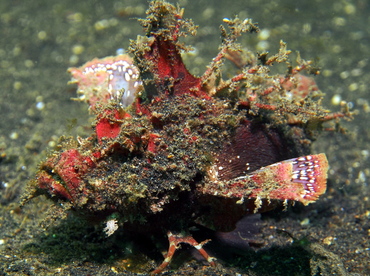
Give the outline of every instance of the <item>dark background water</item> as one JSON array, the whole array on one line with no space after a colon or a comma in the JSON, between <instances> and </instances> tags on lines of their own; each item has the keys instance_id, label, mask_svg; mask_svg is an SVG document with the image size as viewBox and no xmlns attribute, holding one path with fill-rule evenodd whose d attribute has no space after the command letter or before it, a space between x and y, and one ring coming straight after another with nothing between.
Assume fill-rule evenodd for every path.
<instances>
[{"instance_id":1,"label":"dark background water","mask_svg":"<svg viewBox=\"0 0 370 276\"><path fill-rule=\"evenodd\" d=\"M184 40L195 47L195 54L185 59L192 73L201 75L207 65L216 54L220 43L219 26L224 18L231 18L236 15L242 18L253 18L263 32L259 35L251 34L244 35L239 42L252 51L268 50L273 53L277 50L281 39L288 43L288 49L299 50L303 58L314 60L322 69L316 80L320 88L326 95L324 103L330 110L340 111L339 102L344 99L358 114L353 121L341 123L349 130L347 135L331 133L324 134L314 146L314 151L326 151L331 167L328 193L319 201L301 214L287 212L277 221L271 218L270 225L290 229L298 236L309 235L329 252L341 260L348 272L363 275L369 274L369 249L370 189L368 184L370 175L369 157L370 81L370 3L364 0L340 1L328 0L302 1L179 1L179 5L185 8L185 17L192 18L199 27L197 37L189 37ZM41 200L22 212L17 208L21 192L28 180L33 177L38 163L57 142L60 135L87 135L91 119L86 111L86 105L69 100L74 97L75 87L66 85L70 78L66 71L68 67L80 65L96 57L113 56L118 48L127 48L130 40L143 33L136 19L144 16L148 1L0 1L0 184L1 200L0 235L2 256L0 271L5 275L20 275L31 268L14 272L11 268L23 259L29 258L29 263L43 263L36 268L44 273L54 271L55 267L49 268L45 257L39 259L21 249L34 238L34 231L42 232L37 223L44 217L35 211L40 206L45 211L45 203ZM265 275L257 270L255 275Z\"/></svg>"}]
</instances>

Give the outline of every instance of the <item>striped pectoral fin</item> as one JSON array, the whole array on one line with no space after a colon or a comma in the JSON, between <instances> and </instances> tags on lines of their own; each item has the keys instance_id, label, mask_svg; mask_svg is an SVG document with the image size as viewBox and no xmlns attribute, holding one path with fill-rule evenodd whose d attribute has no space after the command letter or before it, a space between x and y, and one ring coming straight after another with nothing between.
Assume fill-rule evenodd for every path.
<instances>
[{"instance_id":1,"label":"striped pectoral fin","mask_svg":"<svg viewBox=\"0 0 370 276\"><path fill-rule=\"evenodd\" d=\"M325 154L318 154L316 155L309 155L283 161L264 167L250 174L250 181L253 181L258 188L253 190L250 197L255 197L284 200L292 200L299 201L306 205L317 200L318 197L326 192L326 186L328 163Z\"/></svg>"}]
</instances>

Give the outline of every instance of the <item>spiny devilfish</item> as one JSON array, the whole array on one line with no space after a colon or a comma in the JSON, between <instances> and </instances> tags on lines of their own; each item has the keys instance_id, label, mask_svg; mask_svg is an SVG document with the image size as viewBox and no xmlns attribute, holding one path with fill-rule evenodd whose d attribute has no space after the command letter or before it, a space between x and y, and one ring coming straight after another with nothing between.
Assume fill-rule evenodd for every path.
<instances>
[{"instance_id":1,"label":"spiny devilfish","mask_svg":"<svg viewBox=\"0 0 370 276\"><path fill-rule=\"evenodd\" d=\"M270 57L265 54L251 58L237 75L228 80L222 80L220 67L224 57L232 56L237 60L235 39L243 32L257 32L259 28L250 21L237 19L224 21L230 28L229 32L222 26L223 43L220 51L201 78L188 73L179 52L187 48L177 40L188 32L194 35L195 29L190 20L182 19L183 12L162 1L151 1L147 19L141 20L147 34L129 46L135 62L127 55L95 60L78 69L74 68L69 70L78 86L78 92L90 105L96 116L92 134L89 138L68 139L63 142L60 150L42 163L35 179L31 184L27 200L42 193L56 201L70 202L66 205L81 216L108 221L105 232L110 236L119 225L122 231L159 235L168 234L169 250L162 264L151 273L159 273L168 265L179 243L187 243L193 246L213 265L213 260L203 247L205 242L198 243L188 232L188 228L201 225L216 231L232 231L238 221L246 215L269 210L290 200L310 204L325 192L328 164L324 154L309 155L310 144L325 121L346 115L341 113L329 114L319 104L321 95L318 90L296 92L291 96L290 90L299 89L299 72L311 69L309 62L303 60L293 69L287 61L290 52L282 41L279 53ZM268 74L269 66L277 62L287 62L289 71L285 76Z\"/></svg>"}]
</instances>

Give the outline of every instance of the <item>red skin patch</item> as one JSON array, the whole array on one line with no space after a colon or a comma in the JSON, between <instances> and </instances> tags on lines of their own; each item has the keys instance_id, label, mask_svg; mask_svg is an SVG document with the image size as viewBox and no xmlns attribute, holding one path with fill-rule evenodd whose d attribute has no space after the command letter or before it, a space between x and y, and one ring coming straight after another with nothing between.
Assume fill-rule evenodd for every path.
<instances>
[{"instance_id":1,"label":"red skin patch","mask_svg":"<svg viewBox=\"0 0 370 276\"><path fill-rule=\"evenodd\" d=\"M108 109L100 113L98 119L95 129L97 137L99 142L101 142L103 138L111 138L109 139L115 138L118 136L121 130L121 120L130 118L132 116L127 113L118 110L114 110Z\"/></svg>"},{"instance_id":2,"label":"red skin patch","mask_svg":"<svg viewBox=\"0 0 370 276\"><path fill-rule=\"evenodd\" d=\"M79 194L84 193L80 189L83 176L89 171L95 167L94 163L92 163L90 158L81 156L81 155L77 149L71 149L61 153L60 156L55 156L51 158L46 162L42 164L42 170L37 179L39 187L43 189L47 189L51 195L60 197L64 199L67 199L73 202L79 197Z\"/></svg>"}]
</instances>

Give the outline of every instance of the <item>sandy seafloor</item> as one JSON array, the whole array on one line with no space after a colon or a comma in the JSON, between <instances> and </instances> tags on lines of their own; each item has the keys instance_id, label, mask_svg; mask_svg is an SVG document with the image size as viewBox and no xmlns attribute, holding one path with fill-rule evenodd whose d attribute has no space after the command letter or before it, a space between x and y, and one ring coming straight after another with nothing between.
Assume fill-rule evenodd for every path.
<instances>
[{"instance_id":1,"label":"sandy seafloor","mask_svg":"<svg viewBox=\"0 0 370 276\"><path fill-rule=\"evenodd\" d=\"M19 210L19 200L26 183L34 177L38 164L55 145L61 135L88 135L91 121L86 104L72 101L75 87L66 85L70 77L66 71L68 67L78 66L91 59L115 54L117 49L128 47L129 39L135 39L142 31L135 18L145 16L147 1L137 0L115 1L15 1L5 0L0 2L0 237L0 275L132 275L143 275L161 261L139 251L129 253L130 242L104 238L104 234L76 218L58 219L46 230L42 223L52 203L41 196ZM358 114L351 122L342 121L342 126L348 128L348 134L324 133L315 144L313 152L326 152L330 164L328 190L317 202L306 207L296 206L285 212L271 212L263 215L261 236L267 244L266 248L255 252L247 250L226 261L220 260L215 268L200 261L196 261L182 253L164 275L370 275L370 155L369 149L370 135L369 127L370 115L370 4L368 0L238 1L187 1L179 2L185 9L185 16L193 19L199 26L198 35L185 40L197 49L196 55L186 60L193 74L202 74L207 63L216 55L220 39L218 27L224 17L254 18L266 36L244 35L240 42L253 51L262 46L275 53L280 38L287 42L289 50L300 50L302 57L315 60L322 69L316 80L320 88L326 95L324 103L330 110L339 111L339 100L346 100Z\"/></svg>"}]
</instances>

